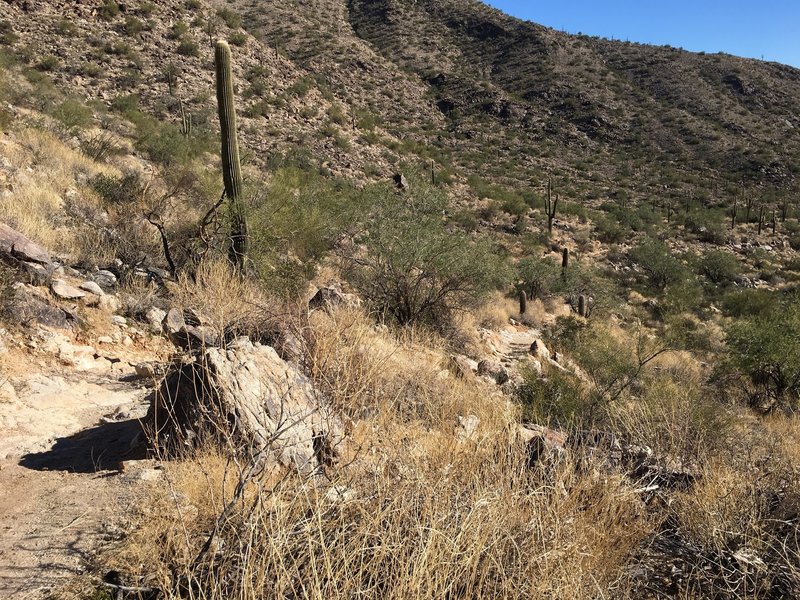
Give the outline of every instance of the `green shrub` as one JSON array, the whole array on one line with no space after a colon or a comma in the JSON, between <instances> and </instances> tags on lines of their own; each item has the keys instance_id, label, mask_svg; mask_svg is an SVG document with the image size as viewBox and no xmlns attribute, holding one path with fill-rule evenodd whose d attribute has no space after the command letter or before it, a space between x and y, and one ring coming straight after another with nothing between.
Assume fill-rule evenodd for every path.
<instances>
[{"instance_id":1,"label":"green shrub","mask_svg":"<svg viewBox=\"0 0 800 600\"><path fill-rule=\"evenodd\" d=\"M724 297L722 301L722 306L723 310L727 315L738 318L741 317L753 317L767 314L775 308L781 301L781 297L779 293L764 289L745 289L741 290L733 290Z\"/></svg>"},{"instance_id":2,"label":"green shrub","mask_svg":"<svg viewBox=\"0 0 800 600\"><path fill-rule=\"evenodd\" d=\"M228 37L228 41L232 44L239 46L243 46L246 42L247 36L242 32L237 31L232 33Z\"/></svg>"},{"instance_id":3,"label":"green shrub","mask_svg":"<svg viewBox=\"0 0 800 600\"><path fill-rule=\"evenodd\" d=\"M59 20L55 27L56 33L63 36L75 36L77 33L77 28L71 20L65 18Z\"/></svg>"},{"instance_id":4,"label":"green shrub","mask_svg":"<svg viewBox=\"0 0 800 600\"><path fill-rule=\"evenodd\" d=\"M13 30L13 27L10 21L6 20L2 20L0 23L0 44L10 46L14 44L18 41L19 37Z\"/></svg>"},{"instance_id":5,"label":"green shrub","mask_svg":"<svg viewBox=\"0 0 800 600\"><path fill-rule=\"evenodd\" d=\"M125 34L131 36L135 36L142 32L145 28L145 24L141 20L134 16L128 15L125 19L123 30Z\"/></svg>"},{"instance_id":6,"label":"green shrub","mask_svg":"<svg viewBox=\"0 0 800 600\"><path fill-rule=\"evenodd\" d=\"M109 204L125 204L137 202L141 197L144 187L138 175L133 172L129 172L120 177L109 176L101 173L90 180L91 187Z\"/></svg>"},{"instance_id":7,"label":"green shrub","mask_svg":"<svg viewBox=\"0 0 800 600\"><path fill-rule=\"evenodd\" d=\"M581 382L572 374L553 369L544 377L533 369L522 367L521 372L523 380L515 391L515 400L521 405L523 422L532 422L558 428L570 428L581 425L587 411L587 398Z\"/></svg>"},{"instance_id":8,"label":"green shrub","mask_svg":"<svg viewBox=\"0 0 800 600\"><path fill-rule=\"evenodd\" d=\"M539 258L528 257L522 259L518 262L516 272L517 278L516 291L524 290L530 300L537 298L542 299L547 297L551 292L554 285L558 280L560 271L558 267L551 261L544 258Z\"/></svg>"},{"instance_id":9,"label":"green shrub","mask_svg":"<svg viewBox=\"0 0 800 600\"><path fill-rule=\"evenodd\" d=\"M105 0L102 6L99 11L100 17L104 20L109 21L115 18L120 12L120 7L115 0Z\"/></svg>"},{"instance_id":10,"label":"green shrub","mask_svg":"<svg viewBox=\"0 0 800 600\"><path fill-rule=\"evenodd\" d=\"M199 46L197 42L192 39L188 37L185 37L180 40L177 50L178 54L185 56L191 56L195 57L199 56Z\"/></svg>"},{"instance_id":11,"label":"green shrub","mask_svg":"<svg viewBox=\"0 0 800 600\"><path fill-rule=\"evenodd\" d=\"M762 408L786 407L792 410L800 409L800 299L794 297L758 315L739 319L725 330L729 363L750 379L752 387L751 402Z\"/></svg>"},{"instance_id":12,"label":"green shrub","mask_svg":"<svg viewBox=\"0 0 800 600\"><path fill-rule=\"evenodd\" d=\"M222 8L217 10L217 16L221 18L229 28L234 29L238 29L241 25L241 18L239 14L232 10L227 8Z\"/></svg>"},{"instance_id":13,"label":"green shrub","mask_svg":"<svg viewBox=\"0 0 800 600\"><path fill-rule=\"evenodd\" d=\"M177 40L181 38L188 33L188 28L187 24L183 21L179 20L174 23L168 35L169 39Z\"/></svg>"},{"instance_id":14,"label":"green shrub","mask_svg":"<svg viewBox=\"0 0 800 600\"><path fill-rule=\"evenodd\" d=\"M631 250L631 258L643 270L649 285L656 290L664 290L668 284L681 280L686 275L686 270L682 264L672 253L668 246L663 242L654 238L649 238Z\"/></svg>"},{"instance_id":15,"label":"green shrub","mask_svg":"<svg viewBox=\"0 0 800 600\"><path fill-rule=\"evenodd\" d=\"M83 129L89 126L92 122L92 110L82 102L75 99L66 99L54 108L52 114L57 119L64 125L68 132L72 132L78 129Z\"/></svg>"},{"instance_id":16,"label":"green shrub","mask_svg":"<svg viewBox=\"0 0 800 600\"><path fill-rule=\"evenodd\" d=\"M36 67L39 70L45 72L50 72L55 70L59 67L60 63L59 59L56 56L50 55L41 58Z\"/></svg>"},{"instance_id":17,"label":"green shrub","mask_svg":"<svg viewBox=\"0 0 800 600\"><path fill-rule=\"evenodd\" d=\"M375 208L366 223L365 232L359 240L366 248L366 255L352 255L348 277L378 314L385 315L401 325L422 324L441 331L447 330L455 313L473 306L490 290L503 286L507 280L506 272L496 250L488 240L474 240L464 233L447 230L440 215L447 204L446 195L420 181L414 181L410 192L399 194L387 186L376 186L373 190L378 196Z\"/></svg>"},{"instance_id":18,"label":"green shrub","mask_svg":"<svg viewBox=\"0 0 800 600\"><path fill-rule=\"evenodd\" d=\"M713 283L717 285L728 285L735 281L737 277L741 272L741 265L736 256L728 252L720 250L714 250L707 253L700 259L698 267L699 273L707 278Z\"/></svg>"}]
</instances>

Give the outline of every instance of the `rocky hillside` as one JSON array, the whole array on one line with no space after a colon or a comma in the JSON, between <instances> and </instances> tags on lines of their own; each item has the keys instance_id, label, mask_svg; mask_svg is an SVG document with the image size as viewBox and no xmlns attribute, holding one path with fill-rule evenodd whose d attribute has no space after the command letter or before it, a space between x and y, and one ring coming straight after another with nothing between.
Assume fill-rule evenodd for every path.
<instances>
[{"instance_id":1,"label":"rocky hillside","mask_svg":"<svg viewBox=\"0 0 800 600\"><path fill-rule=\"evenodd\" d=\"M65 90L111 104L131 95L157 117L179 121L182 101L197 130L213 129L210 101L210 38L222 35L237 41L236 61L247 146L255 163L264 166L290 156L356 180L385 177L399 163L424 164L433 159L444 180L478 178L512 187L531 186L539 191L547 175L558 176L567 195L580 201L624 194L644 199L692 196L710 202L729 203L739 185L795 191L800 152L798 109L800 71L780 64L570 35L509 17L477 1L423 0L360 1L324 0L258 2L241 0L209 6L200 0L132 3L109 13L102 1L77 3L36 0L10 0L0 8L10 30L4 37L8 48L54 74ZM482 197L481 188L453 188L454 197Z\"/></svg>"}]
</instances>

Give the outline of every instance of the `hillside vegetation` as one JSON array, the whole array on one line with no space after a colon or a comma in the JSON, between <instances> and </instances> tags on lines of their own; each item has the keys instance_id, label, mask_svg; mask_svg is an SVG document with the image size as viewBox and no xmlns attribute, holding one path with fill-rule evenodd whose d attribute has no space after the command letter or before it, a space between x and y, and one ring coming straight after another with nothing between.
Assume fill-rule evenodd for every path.
<instances>
[{"instance_id":1,"label":"hillside vegetation","mask_svg":"<svg viewBox=\"0 0 800 600\"><path fill-rule=\"evenodd\" d=\"M91 344L90 370L108 358L102 385L145 384L150 392L144 434L133 440L109 437L91 474L103 473L126 493L120 533L87 553L83 574L39 587L47 598L790 598L800 595L800 340L799 71L782 65L566 34L516 20L473 0L380 0L84 2L13 0L0 7L0 222L17 243L0 248L0 392L20 394L33 372L60 369L87 378L71 344ZM224 194L213 53L217 37L230 41L243 183L241 197ZM248 260L228 261L239 218L247 219ZM144 465L149 476L133 484L123 475ZM0 419L0 432L16 436L20 425ZM269 414L273 429L259 430L258 413ZM9 453L15 468L31 461ZM21 404L0 398L4 412Z\"/></svg>"}]
</instances>

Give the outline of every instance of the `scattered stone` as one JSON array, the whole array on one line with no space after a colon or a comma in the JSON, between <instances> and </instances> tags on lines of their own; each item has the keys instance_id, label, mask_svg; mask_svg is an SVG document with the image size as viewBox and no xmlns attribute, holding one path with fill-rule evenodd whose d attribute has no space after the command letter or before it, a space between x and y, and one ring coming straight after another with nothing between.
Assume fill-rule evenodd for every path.
<instances>
[{"instance_id":1,"label":"scattered stone","mask_svg":"<svg viewBox=\"0 0 800 600\"><path fill-rule=\"evenodd\" d=\"M127 320L125 317L118 315L112 315L111 320L112 323L118 326L123 327L127 327Z\"/></svg>"},{"instance_id":2,"label":"scattered stone","mask_svg":"<svg viewBox=\"0 0 800 600\"><path fill-rule=\"evenodd\" d=\"M37 294L33 289L23 284L14 284L13 289L13 294L9 303L7 312L9 320L24 326L29 326L35 323L56 329L70 329L80 322L77 315L73 312L52 304L50 299Z\"/></svg>"},{"instance_id":3,"label":"scattered stone","mask_svg":"<svg viewBox=\"0 0 800 600\"><path fill-rule=\"evenodd\" d=\"M550 352L541 340L535 340L531 345L530 349L530 353L541 361L545 361L549 360L551 356Z\"/></svg>"},{"instance_id":4,"label":"scattered stone","mask_svg":"<svg viewBox=\"0 0 800 600\"><path fill-rule=\"evenodd\" d=\"M108 336L101 336L97 338L97 342L100 344L112 344L114 343L114 339L112 337Z\"/></svg>"},{"instance_id":5,"label":"scattered stone","mask_svg":"<svg viewBox=\"0 0 800 600\"><path fill-rule=\"evenodd\" d=\"M46 250L19 232L0 222L0 253L19 261L38 263L47 265L51 265L51 258Z\"/></svg>"},{"instance_id":6,"label":"scattered stone","mask_svg":"<svg viewBox=\"0 0 800 600\"><path fill-rule=\"evenodd\" d=\"M145 422L160 447L167 452L183 452L196 445L200 438L218 439L224 444L236 441L244 446L261 448L268 444L279 463L307 473L332 463L336 456L336 446L341 438L341 424L330 412L309 378L296 367L282 360L272 347L252 343L248 338L239 338L225 348L207 348L193 361L175 366L152 396L150 409Z\"/></svg>"},{"instance_id":7,"label":"scattered stone","mask_svg":"<svg viewBox=\"0 0 800 600\"><path fill-rule=\"evenodd\" d=\"M104 290L113 290L117 283L117 278L111 271L105 270L99 270L91 275L92 280L100 286Z\"/></svg>"},{"instance_id":8,"label":"scattered stone","mask_svg":"<svg viewBox=\"0 0 800 600\"><path fill-rule=\"evenodd\" d=\"M347 294L343 292L340 287L336 285L320 288L309 301L309 310L320 308L324 309L338 307L343 305L349 307L356 307L360 305L360 299L353 294Z\"/></svg>"},{"instance_id":9,"label":"scattered stone","mask_svg":"<svg viewBox=\"0 0 800 600\"><path fill-rule=\"evenodd\" d=\"M449 360L447 366L453 373L458 378L469 381L474 380L478 367L477 362L462 355L452 355Z\"/></svg>"},{"instance_id":10,"label":"scattered stone","mask_svg":"<svg viewBox=\"0 0 800 600\"><path fill-rule=\"evenodd\" d=\"M162 332L168 336L180 332L182 328L186 326L182 310L175 308L171 308L164 316L161 322Z\"/></svg>"},{"instance_id":11,"label":"scattered stone","mask_svg":"<svg viewBox=\"0 0 800 600\"><path fill-rule=\"evenodd\" d=\"M354 500L357 498L357 493L352 489L342 485L330 486L325 495L326 499L331 502L346 502Z\"/></svg>"},{"instance_id":12,"label":"scattered stone","mask_svg":"<svg viewBox=\"0 0 800 600\"><path fill-rule=\"evenodd\" d=\"M457 423L455 433L457 438L462 441L472 439L475 435L478 427L480 423L480 419L475 415L471 415L465 416L457 416Z\"/></svg>"},{"instance_id":13,"label":"scattered stone","mask_svg":"<svg viewBox=\"0 0 800 600\"><path fill-rule=\"evenodd\" d=\"M393 181L398 189L406 191L410 189L409 183L405 177L402 173L397 173L393 175Z\"/></svg>"},{"instance_id":14,"label":"scattered stone","mask_svg":"<svg viewBox=\"0 0 800 600\"><path fill-rule=\"evenodd\" d=\"M494 380L497 384L501 385L509 380L509 376L508 372L502 364L496 361L489 359L484 359L479 362L477 366L477 371L478 375L488 377Z\"/></svg>"},{"instance_id":15,"label":"scattered stone","mask_svg":"<svg viewBox=\"0 0 800 600\"><path fill-rule=\"evenodd\" d=\"M121 309L122 304L118 297L114 295L110 294L106 294L99 297L98 307L103 310L107 312L114 313Z\"/></svg>"},{"instance_id":16,"label":"scattered stone","mask_svg":"<svg viewBox=\"0 0 800 600\"><path fill-rule=\"evenodd\" d=\"M167 315L167 313L159 308L154 306L149 308L145 314L145 318L148 324L149 330L154 334L160 334L162 331L162 323Z\"/></svg>"},{"instance_id":17,"label":"scattered stone","mask_svg":"<svg viewBox=\"0 0 800 600\"><path fill-rule=\"evenodd\" d=\"M59 298L65 300L73 300L83 298L87 293L71 285L60 279L55 279L51 284L51 291Z\"/></svg>"},{"instance_id":18,"label":"scattered stone","mask_svg":"<svg viewBox=\"0 0 800 600\"><path fill-rule=\"evenodd\" d=\"M134 365L135 373L139 378L149 380L157 380L162 378L166 373L166 366L157 362L150 361L148 362L142 362Z\"/></svg>"},{"instance_id":19,"label":"scattered stone","mask_svg":"<svg viewBox=\"0 0 800 600\"><path fill-rule=\"evenodd\" d=\"M88 292L97 296L102 296L106 293L102 289L96 282L92 281L84 281L78 288L82 290Z\"/></svg>"}]
</instances>

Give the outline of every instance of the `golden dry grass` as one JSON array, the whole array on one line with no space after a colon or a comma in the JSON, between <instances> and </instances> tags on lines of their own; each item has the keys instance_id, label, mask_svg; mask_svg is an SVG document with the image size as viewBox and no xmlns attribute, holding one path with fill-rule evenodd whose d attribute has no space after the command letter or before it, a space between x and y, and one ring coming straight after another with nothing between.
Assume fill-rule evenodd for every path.
<instances>
[{"instance_id":1,"label":"golden dry grass","mask_svg":"<svg viewBox=\"0 0 800 600\"><path fill-rule=\"evenodd\" d=\"M97 249L91 240L81 240L88 232L69 219L66 205L68 192L78 202L98 211L99 202L95 195L85 188L86 180L98 173L114 173L114 168L94 162L79 152L67 146L52 133L30 127L15 132L11 140L0 146L0 152L11 165L12 172L13 190L10 194L0 198L0 219L55 253L78 254L90 248L96 253Z\"/></svg>"}]
</instances>

